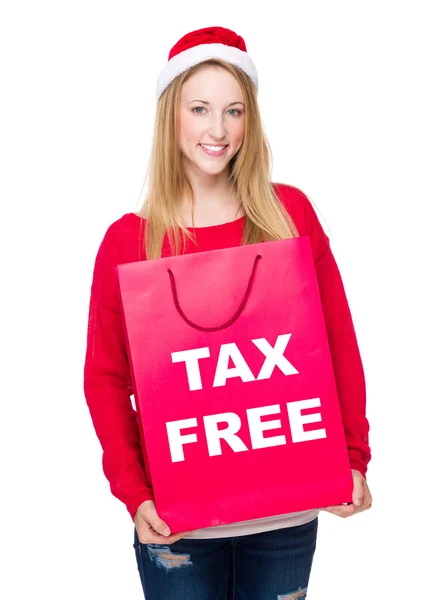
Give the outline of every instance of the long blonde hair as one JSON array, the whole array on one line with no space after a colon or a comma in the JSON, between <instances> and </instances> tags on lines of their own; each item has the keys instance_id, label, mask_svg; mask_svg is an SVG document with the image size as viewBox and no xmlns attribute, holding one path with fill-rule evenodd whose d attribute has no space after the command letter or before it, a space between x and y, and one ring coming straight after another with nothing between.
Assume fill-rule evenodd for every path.
<instances>
[{"instance_id":1,"label":"long blonde hair","mask_svg":"<svg viewBox=\"0 0 448 600\"><path fill-rule=\"evenodd\" d=\"M194 236L183 223L181 211L181 200L187 189L193 198L193 190L181 165L181 154L178 141L178 110L181 87L197 70L205 66L218 66L228 70L238 80L243 93L245 108L245 131L242 146L229 163L229 179L233 185L245 216L245 223L242 244L248 244L297 237L298 232L286 209L276 195L270 177L272 160L270 147L264 132L254 86L249 77L239 68L219 59L211 59L192 67L180 75L167 87L157 103L152 148L144 185L147 181L145 197L140 213L146 220L144 236L147 259L160 258L164 238L167 233L172 251L176 254L181 253L180 242L182 237L184 252L187 238L194 240Z\"/></svg>"}]
</instances>

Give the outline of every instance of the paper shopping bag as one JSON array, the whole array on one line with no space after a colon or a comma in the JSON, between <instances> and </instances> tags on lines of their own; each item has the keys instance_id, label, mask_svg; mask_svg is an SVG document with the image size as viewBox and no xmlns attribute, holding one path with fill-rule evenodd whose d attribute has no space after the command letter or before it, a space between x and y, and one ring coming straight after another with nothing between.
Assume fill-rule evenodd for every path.
<instances>
[{"instance_id":1,"label":"paper shopping bag","mask_svg":"<svg viewBox=\"0 0 448 600\"><path fill-rule=\"evenodd\" d=\"M147 474L153 486L157 511L174 532L282 514L351 501L353 485L327 335L309 236L124 264L117 267L123 316Z\"/></svg>"}]
</instances>

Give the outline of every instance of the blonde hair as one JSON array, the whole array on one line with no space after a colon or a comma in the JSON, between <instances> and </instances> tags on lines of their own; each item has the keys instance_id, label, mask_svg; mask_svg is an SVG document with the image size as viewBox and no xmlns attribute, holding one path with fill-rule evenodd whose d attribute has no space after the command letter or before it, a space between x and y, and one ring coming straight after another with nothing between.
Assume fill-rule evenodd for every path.
<instances>
[{"instance_id":1,"label":"blonde hair","mask_svg":"<svg viewBox=\"0 0 448 600\"><path fill-rule=\"evenodd\" d=\"M245 216L245 223L242 244L248 244L297 237L298 231L282 203L277 197L270 179L271 163L271 150L264 132L254 86L249 77L239 68L219 59L211 59L192 67L180 75L167 87L157 103L152 149L143 187L147 184L145 196L140 215L146 219L145 232L146 259L160 258L164 238L167 233L172 252L179 255L181 237L183 241L183 253L188 238L194 241L194 236L183 223L181 211L181 200L187 189L193 199L193 190L181 165L181 153L178 141L179 98L182 86L197 70L206 66L219 66L229 71L238 81L242 89L245 107L245 127L243 145L229 163L229 180L233 185Z\"/></svg>"}]
</instances>

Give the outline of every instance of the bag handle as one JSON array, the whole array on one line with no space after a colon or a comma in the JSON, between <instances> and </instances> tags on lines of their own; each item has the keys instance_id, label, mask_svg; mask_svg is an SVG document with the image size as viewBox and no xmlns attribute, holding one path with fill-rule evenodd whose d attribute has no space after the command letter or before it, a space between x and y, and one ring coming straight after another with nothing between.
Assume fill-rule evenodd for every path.
<instances>
[{"instance_id":1,"label":"bag handle","mask_svg":"<svg viewBox=\"0 0 448 600\"><path fill-rule=\"evenodd\" d=\"M209 332L218 331L228 327L237 320L244 309L249 297L252 287L257 265L262 256L258 254L255 258L248 284L242 301L238 309L231 319L224 323L224 324L212 327L204 327L195 323L188 319L180 306L176 286L175 278L171 269L167 269L170 277L172 293L175 306L178 313L185 322L192 327L200 331Z\"/></svg>"}]
</instances>

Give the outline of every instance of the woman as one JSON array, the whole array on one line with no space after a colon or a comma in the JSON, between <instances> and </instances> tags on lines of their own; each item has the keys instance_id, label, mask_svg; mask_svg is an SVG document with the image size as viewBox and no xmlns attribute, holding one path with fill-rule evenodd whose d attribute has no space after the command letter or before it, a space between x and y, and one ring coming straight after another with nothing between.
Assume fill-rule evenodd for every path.
<instances>
[{"instance_id":1,"label":"woman","mask_svg":"<svg viewBox=\"0 0 448 600\"><path fill-rule=\"evenodd\" d=\"M255 600L305 598L316 544L319 509L173 534L157 513L150 483L146 478L136 415L131 405L132 385L121 316L115 266L122 263L306 235L310 237L337 385L353 479L353 503L324 509L344 518L371 507L371 496L365 477L370 454L363 368L343 284L327 238L307 197L294 186L270 183L269 147L263 132L257 101L258 75L242 38L226 28L214 27L190 32L173 47L157 82L157 111L148 189L140 214L128 213L109 226L97 254L92 284L85 372L85 394L95 428L103 449L103 466L113 494L125 504L134 524L134 547L145 598L157 600L242 598Z\"/></svg>"}]
</instances>

